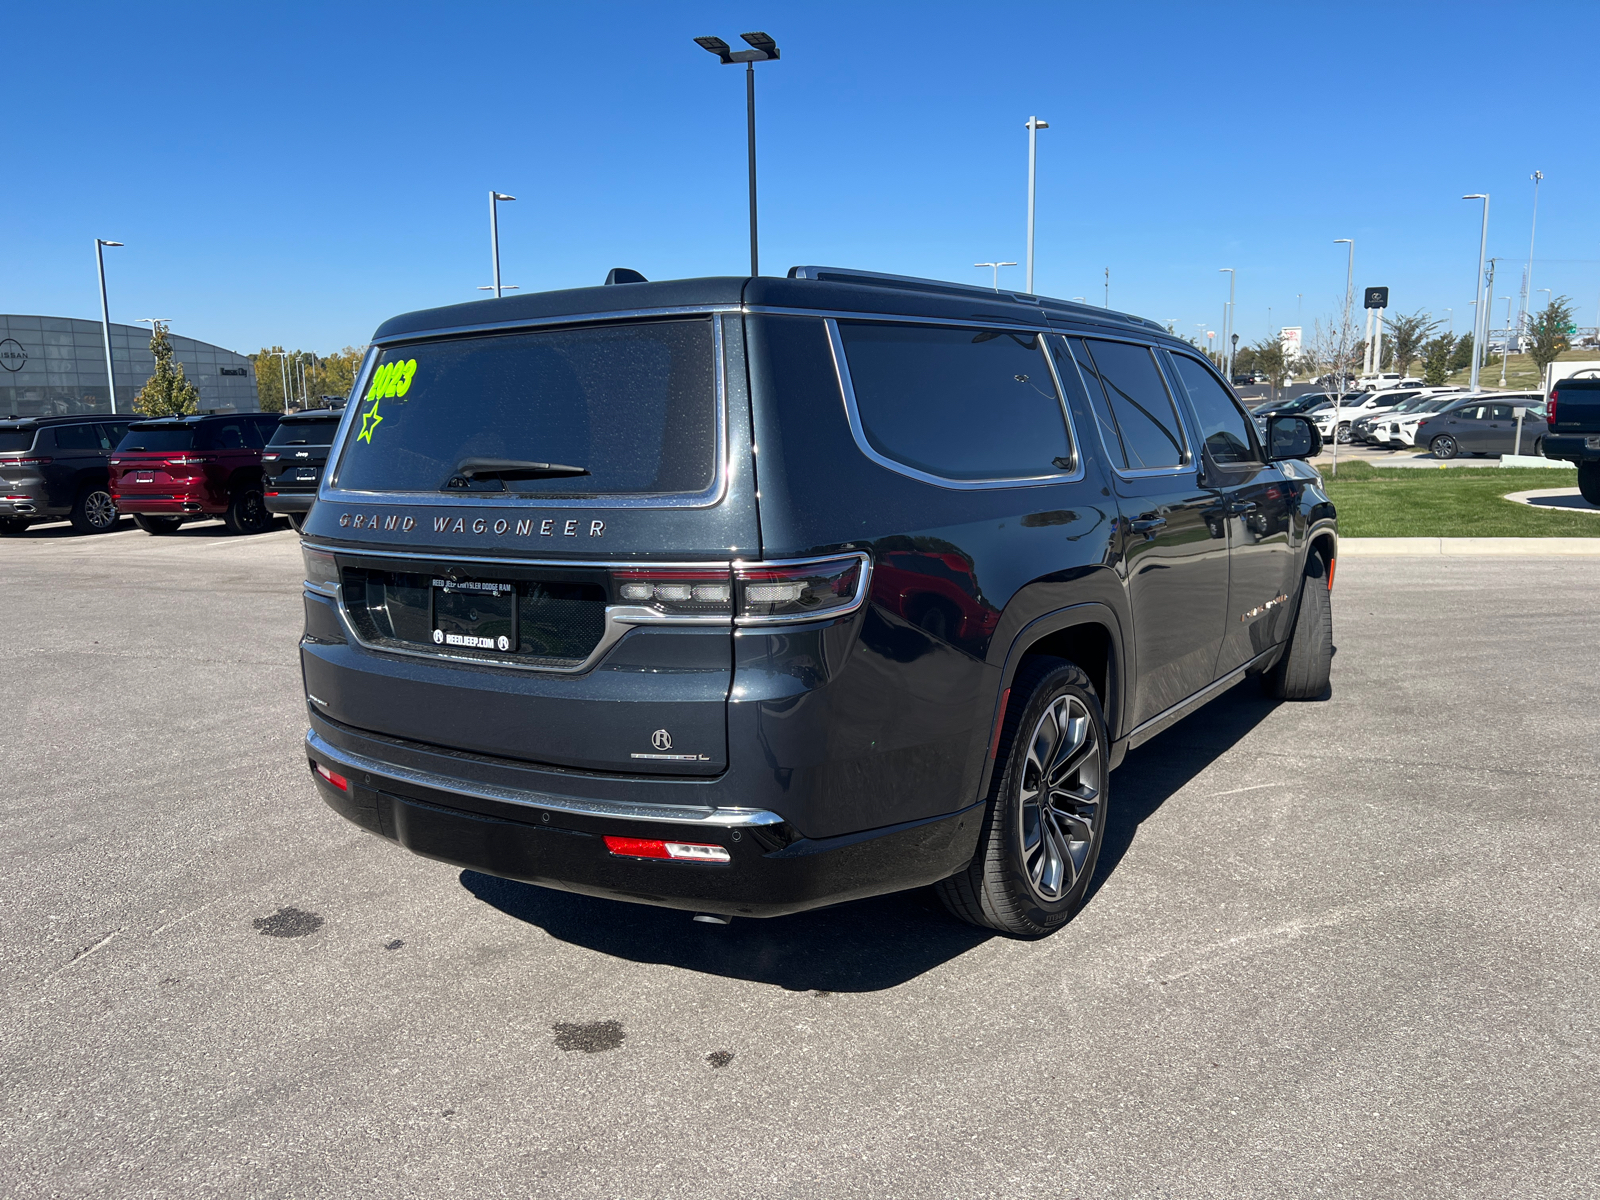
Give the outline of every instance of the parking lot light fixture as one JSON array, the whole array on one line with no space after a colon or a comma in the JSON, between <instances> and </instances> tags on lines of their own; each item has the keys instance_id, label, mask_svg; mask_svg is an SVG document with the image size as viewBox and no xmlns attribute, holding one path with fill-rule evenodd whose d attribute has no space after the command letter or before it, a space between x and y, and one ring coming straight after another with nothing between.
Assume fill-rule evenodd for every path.
<instances>
[{"instance_id":1,"label":"parking lot light fixture","mask_svg":"<svg viewBox=\"0 0 1600 1200\"><path fill-rule=\"evenodd\" d=\"M712 36L695 37L694 41L703 49L717 56L723 65L746 64L747 142L751 276L759 275L757 196L754 63L761 61L777 61L781 56L773 37L764 32L750 32L739 35L751 49L735 51L723 39Z\"/></svg>"},{"instance_id":2,"label":"parking lot light fixture","mask_svg":"<svg viewBox=\"0 0 1600 1200\"><path fill-rule=\"evenodd\" d=\"M1027 233L1025 285L1027 294L1035 295L1034 272L1037 131L1049 128L1048 123L1040 120L1035 116L1031 116L1024 126L1028 129L1029 147L1028 175Z\"/></svg>"},{"instance_id":3,"label":"parking lot light fixture","mask_svg":"<svg viewBox=\"0 0 1600 1200\"><path fill-rule=\"evenodd\" d=\"M102 308L104 349L108 378L108 393L111 411L114 415L117 411L111 342L109 331L109 315L103 256L103 247L120 247L125 245L121 242L96 238L95 242L100 293Z\"/></svg>"},{"instance_id":4,"label":"parking lot light fixture","mask_svg":"<svg viewBox=\"0 0 1600 1200\"><path fill-rule=\"evenodd\" d=\"M975 268L993 268L993 288L998 294L998 270L1003 267L1018 265L1016 262L982 262L973 264Z\"/></svg>"},{"instance_id":5,"label":"parking lot light fixture","mask_svg":"<svg viewBox=\"0 0 1600 1200\"><path fill-rule=\"evenodd\" d=\"M1224 350L1227 360L1225 374L1231 382L1233 362L1233 356L1229 349L1229 340L1234 324L1234 314L1236 270L1231 268L1219 268L1219 273L1230 273L1229 297L1225 311L1224 340ZM1236 345L1237 338L1232 338L1232 344Z\"/></svg>"},{"instance_id":6,"label":"parking lot light fixture","mask_svg":"<svg viewBox=\"0 0 1600 1200\"><path fill-rule=\"evenodd\" d=\"M490 190L492 268L493 272L493 283L492 288L497 299L501 297L503 291L500 275L500 261L498 241L497 206L499 202L515 201L516 197ZM489 290L484 287L478 290Z\"/></svg>"},{"instance_id":7,"label":"parking lot light fixture","mask_svg":"<svg viewBox=\"0 0 1600 1200\"><path fill-rule=\"evenodd\" d=\"M1484 295L1484 275L1488 216L1490 199L1489 194L1468 194L1461 198L1465 200L1482 200L1483 204L1478 263L1474 291L1475 300L1474 329L1474 344L1469 383L1469 390L1474 393L1478 390L1484 340L1489 323L1489 303L1477 303Z\"/></svg>"}]
</instances>

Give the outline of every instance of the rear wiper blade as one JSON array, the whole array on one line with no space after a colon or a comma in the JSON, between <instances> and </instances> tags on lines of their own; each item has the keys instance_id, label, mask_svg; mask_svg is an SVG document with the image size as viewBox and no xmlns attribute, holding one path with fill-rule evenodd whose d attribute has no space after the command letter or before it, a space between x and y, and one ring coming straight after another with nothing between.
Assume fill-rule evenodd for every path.
<instances>
[{"instance_id":1,"label":"rear wiper blade","mask_svg":"<svg viewBox=\"0 0 1600 1200\"><path fill-rule=\"evenodd\" d=\"M458 478L468 481L476 479L525 480L585 476L591 474L586 468L564 464L518 460L486 458L466 458L459 462L453 477L445 486L462 486L454 481Z\"/></svg>"}]
</instances>

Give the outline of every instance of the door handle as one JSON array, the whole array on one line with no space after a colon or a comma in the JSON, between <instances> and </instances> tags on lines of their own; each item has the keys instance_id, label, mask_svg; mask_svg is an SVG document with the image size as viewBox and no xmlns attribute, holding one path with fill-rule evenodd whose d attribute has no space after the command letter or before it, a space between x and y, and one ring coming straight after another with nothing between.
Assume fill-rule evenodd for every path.
<instances>
[{"instance_id":1,"label":"door handle","mask_svg":"<svg viewBox=\"0 0 1600 1200\"><path fill-rule=\"evenodd\" d=\"M1130 521L1130 528L1132 532L1150 537L1158 530L1166 526L1168 522L1165 517L1155 516L1151 517L1143 517Z\"/></svg>"},{"instance_id":2,"label":"door handle","mask_svg":"<svg viewBox=\"0 0 1600 1200\"><path fill-rule=\"evenodd\" d=\"M1257 503L1252 501L1235 501L1229 503L1227 507L1228 514L1233 516L1242 515L1258 509Z\"/></svg>"}]
</instances>

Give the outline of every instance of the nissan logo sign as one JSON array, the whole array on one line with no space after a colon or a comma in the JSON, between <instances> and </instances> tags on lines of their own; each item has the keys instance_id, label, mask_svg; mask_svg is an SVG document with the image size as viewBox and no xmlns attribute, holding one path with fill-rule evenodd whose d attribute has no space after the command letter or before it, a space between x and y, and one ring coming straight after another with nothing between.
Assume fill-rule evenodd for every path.
<instances>
[{"instance_id":1,"label":"nissan logo sign","mask_svg":"<svg viewBox=\"0 0 1600 1200\"><path fill-rule=\"evenodd\" d=\"M7 338L0 342L0 365L9 371L14 372L20 371L28 359L28 355L20 343L13 339Z\"/></svg>"}]
</instances>

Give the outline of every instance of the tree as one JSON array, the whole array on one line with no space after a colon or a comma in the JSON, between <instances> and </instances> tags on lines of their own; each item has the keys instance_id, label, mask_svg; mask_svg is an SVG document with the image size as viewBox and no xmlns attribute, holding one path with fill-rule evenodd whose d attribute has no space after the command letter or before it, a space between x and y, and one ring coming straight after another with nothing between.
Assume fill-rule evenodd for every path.
<instances>
[{"instance_id":1,"label":"tree","mask_svg":"<svg viewBox=\"0 0 1600 1200\"><path fill-rule=\"evenodd\" d=\"M263 411L281 412L285 410L284 375L292 372L288 406L299 408L303 396L308 407L320 407L327 403L322 397L332 396L341 401L347 398L364 355L364 348L346 347L325 357L299 350L284 353L282 346L263 347L257 354L249 356L255 368L259 404Z\"/></svg>"},{"instance_id":2,"label":"tree","mask_svg":"<svg viewBox=\"0 0 1600 1200\"><path fill-rule=\"evenodd\" d=\"M1392 348L1392 361L1395 369L1403 376L1407 374L1410 364L1416 359L1423 344L1436 332L1439 322L1431 319L1426 312L1419 310L1413 314L1399 316L1386 320L1388 331L1387 348Z\"/></svg>"},{"instance_id":3,"label":"tree","mask_svg":"<svg viewBox=\"0 0 1600 1200\"><path fill-rule=\"evenodd\" d=\"M1572 300L1566 296L1552 297L1548 305L1531 319L1525 343L1528 355L1532 358L1542 377L1546 368L1570 347L1569 336L1572 329Z\"/></svg>"},{"instance_id":4,"label":"tree","mask_svg":"<svg viewBox=\"0 0 1600 1200\"><path fill-rule=\"evenodd\" d=\"M1278 390L1290 373L1290 365L1280 337L1267 334L1249 348L1252 356L1252 370L1261 372L1267 375L1272 388L1272 399L1276 400Z\"/></svg>"},{"instance_id":5,"label":"tree","mask_svg":"<svg viewBox=\"0 0 1600 1200\"><path fill-rule=\"evenodd\" d=\"M196 385L186 379L183 364L175 361L166 326L154 321L149 346L155 361L155 370L133 401L133 410L147 417L192 415L197 412L200 394Z\"/></svg>"},{"instance_id":6,"label":"tree","mask_svg":"<svg viewBox=\"0 0 1600 1200\"><path fill-rule=\"evenodd\" d=\"M1449 368L1453 373L1467 368L1471 365L1473 357L1473 334L1469 332L1461 336L1456 342L1449 361Z\"/></svg>"},{"instance_id":7,"label":"tree","mask_svg":"<svg viewBox=\"0 0 1600 1200\"><path fill-rule=\"evenodd\" d=\"M1424 382L1431 387L1444 386L1451 371L1455 340L1453 334L1445 333L1436 336L1422 346L1423 374Z\"/></svg>"}]
</instances>

